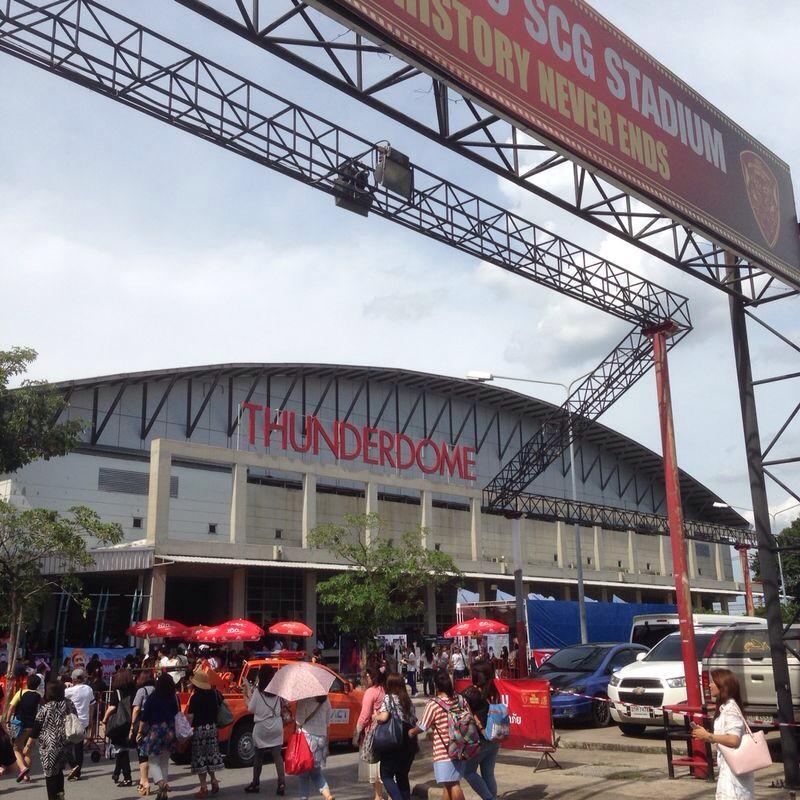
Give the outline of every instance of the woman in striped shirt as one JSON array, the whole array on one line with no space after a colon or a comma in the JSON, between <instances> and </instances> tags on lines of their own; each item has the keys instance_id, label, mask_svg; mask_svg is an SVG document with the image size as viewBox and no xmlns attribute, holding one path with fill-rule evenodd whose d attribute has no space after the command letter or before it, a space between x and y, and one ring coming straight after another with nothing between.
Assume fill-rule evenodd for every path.
<instances>
[{"instance_id":1,"label":"woman in striped shirt","mask_svg":"<svg viewBox=\"0 0 800 800\"><path fill-rule=\"evenodd\" d=\"M408 732L411 737L431 730L432 738L434 774L436 782L443 787L443 800L464 800L464 795L460 785L462 774L462 764L453 760L448 756L450 710L456 711L464 701L456 695L450 677L446 672L441 671L436 674L434 681L436 692L435 698L428 702L420 722Z\"/></svg>"}]
</instances>

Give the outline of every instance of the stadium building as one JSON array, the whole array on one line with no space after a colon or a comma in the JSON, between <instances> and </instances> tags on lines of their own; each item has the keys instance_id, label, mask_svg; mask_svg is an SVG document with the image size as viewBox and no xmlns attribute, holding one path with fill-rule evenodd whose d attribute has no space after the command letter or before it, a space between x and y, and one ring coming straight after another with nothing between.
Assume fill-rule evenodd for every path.
<instances>
[{"instance_id":1,"label":"stadium building","mask_svg":"<svg viewBox=\"0 0 800 800\"><path fill-rule=\"evenodd\" d=\"M332 631L332 613L317 602L316 582L344 567L326 552L308 547L309 532L319 523L342 521L344 515L377 511L385 524L378 535L391 538L422 524L427 546L451 554L464 574L464 587L490 600L498 589L513 594L511 520L482 506L482 489L554 409L550 404L503 388L408 370L309 364L229 364L115 375L56 384L70 401L65 416L87 421L82 445L67 457L35 462L0 480L0 495L22 505L63 510L84 503L125 530L124 544L95 550L95 564L84 575L93 610L85 620L67 596L56 596L41 618L42 641L101 645L107 636L119 637L132 619L166 616L190 624L212 624L231 617L245 617L266 625L279 618L301 618L323 633ZM586 593L593 600L674 602L661 456L601 424L593 424L575 447L579 502L572 504L568 453L555 462L527 488L521 525L525 590L560 599L576 597L574 522L579 521ZM693 477L680 474L688 537L688 555L694 607L723 608L744 588L734 580L730 545L742 539L747 522ZM433 634L454 623L456 587L428 594L424 619L407 621L407 627Z\"/></svg>"}]
</instances>

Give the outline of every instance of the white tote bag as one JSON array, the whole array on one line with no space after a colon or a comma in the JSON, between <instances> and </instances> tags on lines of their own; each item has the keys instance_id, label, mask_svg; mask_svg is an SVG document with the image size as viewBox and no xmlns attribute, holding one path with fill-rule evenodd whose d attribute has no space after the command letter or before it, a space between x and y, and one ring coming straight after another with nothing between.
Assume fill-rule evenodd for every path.
<instances>
[{"instance_id":1,"label":"white tote bag","mask_svg":"<svg viewBox=\"0 0 800 800\"><path fill-rule=\"evenodd\" d=\"M83 741L85 733L84 727L75 713L68 713L65 718L65 734L68 743L74 744L78 744Z\"/></svg>"},{"instance_id":2,"label":"white tote bag","mask_svg":"<svg viewBox=\"0 0 800 800\"><path fill-rule=\"evenodd\" d=\"M717 748L733 773L738 776L750 773L771 766L772 760L763 731L752 732L747 724L746 720L742 717L746 730L737 749L718 744Z\"/></svg>"}]
</instances>

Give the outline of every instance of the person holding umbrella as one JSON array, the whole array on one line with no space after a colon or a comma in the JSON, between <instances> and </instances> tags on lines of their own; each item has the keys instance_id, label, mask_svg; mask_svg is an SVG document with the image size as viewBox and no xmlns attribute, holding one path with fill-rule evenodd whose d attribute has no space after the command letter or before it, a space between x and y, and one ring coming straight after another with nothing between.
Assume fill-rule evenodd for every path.
<instances>
[{"instance_id":1,"label":"person holding umbrella","mask_svg":"<svg viewBox=\"0 0 800 800\"><path fill-rule=\"evenodd\" d=\"M258 793L260 789L260 777L264 760L268 753L275 765L278 781L276 795L282 796L285 792L285 774L282 748L284 736L283 717L283 701L266 689L275 672L275 668L264 663L259 670L256 686L244 680L242 684L243 693L249 709L254 714L253 740L255 748L255 754L253 766L253 777L251 783L244 789L245 793Z\"/></svg>"},{"instance_id":2,"label":"person holding umbrella","mask_svg":"<svg viewBox=\"0 0 800 800\"><path fill-rule=\"evenodd\" d=\"M328 726L333 712L327 694L298 700L296 710L296 721L298 729L302 731L306 738L314 760L314 765L312 769L299 775L300 791L301 800L308 800L310 787L313 783L325 800L334 800L323 771L325 767L329 748L328 733Z\"/></svg>"},{"instance_id":3,"label":"person holding umbrella","mask_svg":"<svg viewBox=\"0 0 800 800\"><path fill-rule=\"evenodd\" d=\"M301 800L308 800L312 782L325 800L334 800L324 773L328 752L328 727L333 713L327 694L334 680L334 674L320 666L304 662L299 662L281 667L265 689L289 702L297 701L295 717L298 732L304 735L313 759L312 769L299 774Z\"/></svg>"}]
</instances>

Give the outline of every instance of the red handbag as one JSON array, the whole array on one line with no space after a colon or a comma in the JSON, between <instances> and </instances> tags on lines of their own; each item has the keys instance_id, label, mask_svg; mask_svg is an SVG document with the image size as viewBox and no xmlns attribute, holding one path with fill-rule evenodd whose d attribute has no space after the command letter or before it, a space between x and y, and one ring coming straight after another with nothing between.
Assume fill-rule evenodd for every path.
<instances>
[{"instance_id":1,"label":"red handbag","mask_svg":"<svg viewBox=\"0 0 800 800\"><path fill-rule=\"evenodd\" d=\"M288 743L284 759L285 772L290 775L297 775L311 770L314 766L314 759L305 735L299 731L291 736Z\"/></svg>"}]
</instances>

